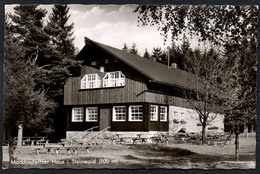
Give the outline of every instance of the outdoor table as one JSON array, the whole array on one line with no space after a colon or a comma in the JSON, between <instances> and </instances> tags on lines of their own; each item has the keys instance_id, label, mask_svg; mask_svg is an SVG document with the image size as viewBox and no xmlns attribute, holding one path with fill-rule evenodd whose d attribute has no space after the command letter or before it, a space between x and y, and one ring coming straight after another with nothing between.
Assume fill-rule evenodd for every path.
<instances>
[{"instance_id":1,"label":"outdoor table","mask_svg":"<svg viewBox=\"0 0 260 174\"><path fill-rule=\"evenodd\" d=\"M143 134L138 134L136 135L140 138L142 135Z\"/></svg>"},{"instance_id":2,"label":"outdoor table","mask_svg":"<svg viewBox=\"0 0 260 174\"><path fill-rule=\"evenodd\" d=\"M141 140L141 142L142 144L146 142L147 142L147 138L142 137L142 139L140 136L136 138L132 138L133 142L133 144L137 144L137 141L140 140Z\"/></svg>"},{"instance_id":3,"label":"outdoor table","mask_svg":"<svg viewBox=\"0 0 260 174\"><path fill-rule=\"evenodd\" d=\"M156 144L160 143L158 142L163 140L160 138L162 137L157 136L159 137L151 137L152 141L156 142Z\"/></svg>"},{"instance_id":4,"label":"outdoor table","mask_svg":"<svg viewBox=\"0 0 260 174\"><path fill-rule=\"evenodd\" d=\"M58 144L54 144L56 143L52 144L49 144L44 147L45 148L46 148L48 152L51 152L51 150L55 150L55 154L58 155L58 149L59 151L62 147L63 149L63 146Z\"/></svg>"},{"instance_id":5,"label":"outdoor table","mask_svg":"<svg viewBox=\"0 0 260 174\"><path fill-rule=\"evenodd\" d=\"M118 136L116 137L114 137L110 138L111 145L113 143L115 146L117 140L118 141L121 143L122 143L123 139L124 138L119 138Z\"/></svg>"},{"instance_id":6,"label":"outdoor table","mask_svg":"<svg viewBox=\"0 0 260 174\"><path fill-rule=\"evenodd\" d=\"M116 134L116 135L119 139L120 135L123 135L121 134Z\"/></svg>"},{"instance_id":7,"label":"outdoor table","mask_svg":"<svg viewBox=\"0 0 260 174\"><path fill-rule=\"evenodd\" d=\"M46 139L48 137L29 137L29 138L31 142L31 146L34 145L44 145L48 144L48 141L50 140Z\"/></svg>"}]
</instances>

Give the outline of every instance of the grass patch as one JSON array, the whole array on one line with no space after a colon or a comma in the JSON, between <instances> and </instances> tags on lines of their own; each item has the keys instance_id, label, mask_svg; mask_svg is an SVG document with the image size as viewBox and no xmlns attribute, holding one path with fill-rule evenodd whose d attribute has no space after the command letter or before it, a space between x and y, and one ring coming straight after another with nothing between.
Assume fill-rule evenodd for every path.
<instances>
[{"instance_id":1,"label":"grass patch","mask_svg":"<svg viewBox=\"0 0 260 174\"><path fill-rule=\"evenodd\" d=\"M221 163L224 161L235 161L234 147L235 149L234 141L231 145L221 148L217 146L196 145L186 144L171 144L167 146L164 144L139 144L135 145L131 144L118 145L109 144L90 148L90 153L87 153L86 150L79 150L77 155L70 155L66 154L66 151L62 152L58 156L53 153L43 152L37 156L32 146L25 147L20 151L16 151L15 154L16 159L21 160L52 160L65 161L63 165L53 163L46 165L13 165L12 168L71 168L75 169L98 168L121 168L128 169L151 168L163 168L167 169L178 168L184 169L197 168L204 169L225 168L241 168L239 169L255 168L252 164L255 160L255 138L253 137L246 138L240 137L240 161L249 161L248 165L245 163L230 163L232 162ZM8 148L3 146L3 167L8 167ZM96 164L85 164L83 163L73 164L73 159L85 161L92 160L96 160ZM107 159L109 163L100 163L98 162L103 159Z\"/></svg>"}]
</instances>

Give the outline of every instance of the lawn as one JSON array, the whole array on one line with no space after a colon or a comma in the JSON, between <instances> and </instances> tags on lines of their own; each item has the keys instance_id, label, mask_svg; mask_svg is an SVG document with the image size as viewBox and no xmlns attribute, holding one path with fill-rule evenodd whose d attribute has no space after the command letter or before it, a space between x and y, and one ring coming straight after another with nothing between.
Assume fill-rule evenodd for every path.
<instances>
[{"instance_id":1,"label":"lawn","mask_svg":"<svg viewBox=\"0 0 260 174\"><path fill-rule=\"evenodd\" d=\"M17 168L73 168L77 169L94 168L122 168L126 169L147 168L161 168L170 169L175 168L188 169L192 168L209 169L222 168L226 169L233 168L246 169L251 168L255 168L255 134L246 139L244 135L240 135L240 162L235 162L235 152L234 139L232 139L231 144L223 147L202 145L180 144L170 144L167 146L164 144L136 144L138 145L126 144L122 145L118 144L114 145L110 144L90 148L90 152L88 154L86 151L80 150L77 155L69 155L63 150L58 156L53 153L47 153L47 151L43 151L37 155L34 150L34 147L28 146L19 151L15 151L15 163L10 167ZM8 149L5 145L3 148L3 167L8 167Z\"/></svg>"}]
</instances>

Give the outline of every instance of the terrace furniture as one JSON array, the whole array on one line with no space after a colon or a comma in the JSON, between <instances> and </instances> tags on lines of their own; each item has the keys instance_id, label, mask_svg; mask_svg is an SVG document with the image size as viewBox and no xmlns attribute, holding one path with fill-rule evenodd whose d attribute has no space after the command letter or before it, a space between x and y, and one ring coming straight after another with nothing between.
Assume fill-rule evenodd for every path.
<instances>
[{"instance_id":1,"label":"terrace furniture","mask_svg":"<svg viewBox=\"0 0 260 174\"><path fill-rule=\"evenodd\" d=\"M89 152L89 146L81 145L74 145L70 144L72 145L65 145L64 147L67 151L67 152L70 156L71 152L72 150L76 156L77 153L77 150L81 148L85 148L87 151L88 154Z\"/></svg>"},{"instance_id":2,"label":"terrace furniture","mask_svg":"<svg viewBox=\"0 0 260 174\"><path fill-rule=\"evenodd\" d=\"M48 141L50 140L46 139L48 137L44 137L38 136L36 137L22 137L22 145L25 145L23 146L28 145L32 146L35 145L44 145L48 144ZM15 144L17 144L18 139L16 136L14 139Z\"/></svg>"},{"instance_id":3,"label":"terrace furniture","mask_svg":"<svg viewBox=\"0 0 260 174\"><path fill-rule=\"evenodd\" d=\"M119 144L126 144L124 143L128 142L128 140L133 142L133 144L137 144L137 142L141 142L142 144L148 141L146 140L149 139L145 137L141 137L142 134L138 134L138 136L136 137L130 137L132 136L128 137L122 137L118 136L121 134L117 134L117 136L112 138L113 139L110 139L114 145L117 141Z\"/></svg>"},{"instance_id":4,"label":"terrace furniture","mask_svg":"<svg viewBox=\"0 0 260 174\"><path fill-rule=\"evenodd\" d=\"M220 146L226 145L230 145L230 143L231 139L226 139L220 138L218 139L211 139L207 141L208 146L209 145Z\"/></svg>"},{"instance_id":5,"label":"terrace furniture","mask_svg":"<svg viewBox=\"0 0 260 174\"><path fill-rule=\"evenodd\" d=\"M231 140L230 136L231 138L231 133L230 135L220 134L209 134L207 137L208 141L207 139L207 144L209 145L213 145L217 146L217 145L221 147L221 146L223 147L225 145L230 145Z\"/></svg>"},{"instance_id":6,"label":"terrace furniture","mask_svg":"<svg viewBox=\"0 0 260 174\"><path fill-rule=\"evenodd\" d=\"M37 145L44 145L48 144L49 140L47 139L45 138L47 137L38 137L36 138L32 137L31 140L32 141L31 144L34 145L34 144Z\"/></svg>"},{"instance_id":7,"label":"terrace furniture","mask_svg":"<svg viewBox=\"0 0 260 174\"><path fill-rule=\"evenodd\" d=\"M142 135L143 134L138 134L136 135L140 138Z\"/></svg>"},{"instance_id":8,"label":"terrace furniture","mask_svg":"<svg viewBox=\"0 0 260 174\"><path fill-rule=\"evenodd\" d=\"M35 150L37 155L38 155L40 150L44 148L43 146L39 146L33 149Z\"/></svg>"},{"instance_id":9,"label":"terrace furniture","mask_svg":"<svg viewBox=\"0 0 260 174\"><path fill-rule=\"evenodd\" d=\"M47 145L43 148L47 149L48 152L52 152L50 151L54 150L56 155L58 155L60 149L64 147L63 146L58 144L49 144Z\"/></svg>"},{"instance_id":10,"label":"terrace furniture","mask_svg":"<svg viewBox=\"0 0 260 174\"><path fill-rule=\"evenodd\" d=\"M126 140L132 140L132 137L119 137L118 139L120 144L124 144L128 141Z\"/></svg>"},{"instance_id":11,"label":"terrace furniture","mask_svg":"<svg viewBox=\"0 0 260 174\"><path fill-rule=\"evenodd\" d=\"M141 141L142 144L147 142L147 139L149 138L141 137L135 137L137 138L132 138L133 142L133 144L137 144L138 141Z\"/></svg>"},{"instance_id":12,"label":"terrace furniture","mask_svg":"<svg viewBox=\"0 0 260 174\"><path fill-rule=\"evenodd\" d=\"M164 143L165 142L168 147L169 143L169 138L168 138L164 136L165 137L157 136L153 136L155 137L151 137L153 143L154 142L157 144L159 144L159 142Z\"/></svg>"},{"instance_id":13,"label":"terrace furniture","mask_svg":"<svg viewBox=\"0 0 260 174\"><path fill-rule=\"evenodd\" d=\"M47 149L47 152L50 152L55 151L55 154L58 155L59 155L59 151L62 150L66 150L68 155L72 154L71 153L71 150L75 155L79 152L76 151L79 149L83 149L83 148L87 150L87 153L89 153L89 150L90 146L86 145L70 144L64 145L64 146L60 144L55 143L51 143L45 146L41 146L34 148L36 150L36 154L39 154L39 151L43 149Z\"/></svg>"},{"instance_id":14,"label":"terrace furniture","mask_svg":"<svg viewBox=\"0 0 260 174\"><path fill-rule=\"evenodd\" d=\"M116 134L116 135L118 138L123 134L118 134L120 133Z\"/></svg>"}]
</instances>

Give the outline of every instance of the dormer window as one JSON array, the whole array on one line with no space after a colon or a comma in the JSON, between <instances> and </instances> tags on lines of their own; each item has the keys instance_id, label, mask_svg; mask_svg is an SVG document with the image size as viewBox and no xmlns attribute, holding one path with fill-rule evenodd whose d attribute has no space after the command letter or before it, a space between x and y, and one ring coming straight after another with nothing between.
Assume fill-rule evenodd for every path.
<instances>
[{"instance_id":1,"label":"dormer window","mask_svg":"<svg viewBox=\"0 0 260 174\"><path fill-rule=\"evenodd\" d=\"M86 74L81 80L81 89L87 89L96 88L100 88L101 86L101 79L99 75L97 74Z\"/></svg>"},{"instance_id":2,"label":"dormer window","mask_svg":"<svg viewBox=\"0 0 260 174\"><path fill-rule=\"evenodd\" d=\"M125 75L120 71L116 71L114 72L110 72L106 73L106 74L103 79L103 87L110 87L125 86Z\"/></svg>"}]
</instances>

